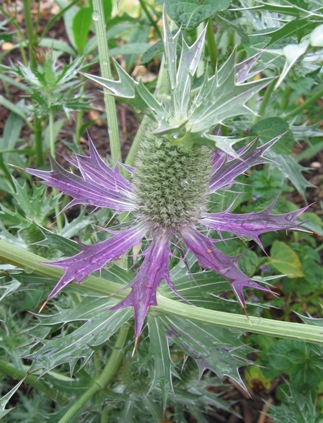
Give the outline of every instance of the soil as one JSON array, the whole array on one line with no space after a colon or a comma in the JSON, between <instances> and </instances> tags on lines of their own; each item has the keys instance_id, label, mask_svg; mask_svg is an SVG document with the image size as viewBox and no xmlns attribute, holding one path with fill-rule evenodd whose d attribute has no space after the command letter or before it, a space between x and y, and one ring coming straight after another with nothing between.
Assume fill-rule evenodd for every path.
<instances>
[{"instance_id":1,"label":"soil","mask_svg":"<svg viewBox=\"0 0 323 423\"><path fill-rule=\"evenodd\" d=\"M234 403L233 408L240 417L223 412L210 413L208 417L209 422L219 423L223 422L230 423L273 423L271 419L264 415L268 409L268 403L275 402L275 390L282 381L278 379L274 381L268 391L262 385L260 381L254 381L253 387L249 389L250 395L234 383L228 381L228 388L223 398L230 400ZM110 153L107 126L104 114L103 93L93 84L87 81L86 90L95 99L91 105L91 109L85 112L83 118L84 123L88 121L93 121L89 129L90 134L101 155L105 156ZM306 199L309 204L313 204L311 210L321 216L323 215L322 207L323 201L323 151L314 157L299 163L310 170L303 175L316 187L307 190ZM141 118L134 114L130 107L118 104L117 109L122 148L122 159L126 157L139 125L138 120ZM57 150L60 155L64 155L68 150L68 145L73 143L73 134L75 130L75 115L66 121L57 140ZM43 1L39 31L43 28L56 11L52 1ZM59 19L48 33L48 37L58 40L67 40L63 21ZM4 87L2 83L0 87L0 93L14 103L20 100L22 93L13 86ZM303 197L296 190L288 194L288 199L301 207L305 205ZM14 49L4 59L4 64L10 65L10 61L16 62L21 60L19 49ZM0 133L3 132L4 126L10 112L6 108L0 107ZM23 128L22 137L24 142L31 147L31 134L27 125ZM18 20L23 28L23 22L20 2L13 2L17 8ZM85 133L81 140L82 148L87 151L87 141ZM91 68L88 72L96 75L100 73L97 65ZM297 152L301 152L304 146L298 145ZM192 417L188 417L190 423L196 422ZM58 160L63 163L65 162L58 156ZM4 52L3 45L0 53ZM4 48L10 48L7 44Z\"/></svg>"}]
</instances>

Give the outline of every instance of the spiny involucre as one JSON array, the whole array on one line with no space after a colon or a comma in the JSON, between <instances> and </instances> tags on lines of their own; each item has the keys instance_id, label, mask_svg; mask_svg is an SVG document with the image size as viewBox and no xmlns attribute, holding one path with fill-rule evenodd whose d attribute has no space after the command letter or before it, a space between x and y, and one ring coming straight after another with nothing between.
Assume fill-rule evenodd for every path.
<instances>
[{"instance_id":1,"label":"spiny involucre","mask_svg":"<svg viewBox=\"0 0 323 423\"><path fill-rule=\"evenodd\" d=\"M259 53L237 64L235 58L235 52L210 76L207 66L201 59L205 45L205 37L206 29L201 33L193 45L189 46L186 42L181 27L174 35L170 29L164 12L163 21L164 71L167 77L163 79L160 89L153 95L140 79L139 83L129 76L115 60L115 66L120 80L116 81L88 74L84 75L107 90L113 95L123 98L137 109L150 117L152 125L151 132L155 135L168 135L168 139L177 145L184 145L188 148L194 145L203 145L212 148L216 147L230 155L237 158L237 153L233 146L242 139L225 136L221 136L218 131L219 126L232 117L255 113L245 104L270 82L272 78L259 78L262 70L252 71L259 58ZM182 50L178 59L177 56L178 49Z\"/></svg>"},{"instance_id":2,"label":"spiny involucre","mask_svg":"<svg viewBox=\"0 0 323 423\"><path fill-rule=\"evenodd\" d=\"M82 245L81 252L71 257L45 264L64 269L64 274L47 298L52 298L68 284L74 280L79 283L92 273L103 268L106 264L118 259L145 238L148 242L148 246L143 252L143 261L134 279L129 286L131 290L130 294L112 309L118 309L132 306L134 310L136 338L141 334L147 312L151 306L157 305L156 295L158 287L163 280L177 293L170 276L169 265L172 241L185 244L187 252L193 252L202 268L214 270L229 281L241 305L245 310L244 288L256 289L272 292L251 279L240 270L237 263L240 257L233 257L225 254L214 245L215 241L206 234L208 229L216 230L220 235L224 232L230 232L242 237L248 237L261 245L260 235L270 231L297 228L296 219L305 209L283 214L272 214L273 203L263 211L240 214L231 214L230 209L217 213L211 213L207 211L209 195L221 189L230 188L235 184L236 178L252 166L266 162L264 153L278 138L258 147L253 143L243 151L238 159L229 157L224 153L197 146L187 150L180 146L174 146L168 141L166 136L155 136L150 134L143 138L137 160L133 169L128 168L132 176L130 181L121 175L118 166L112 169L99 156L91 140L89 140L90 156L76 155L68 161L79 170L80 176L69 172L53 161L51 171L28 169L29 173L43 179L45 184L60 190L72 198L70 205L79 204L110 208L117 213L130 212L132 217L127 224L127 228L115 232L106 240L93 245Z\"/></svg>"}]
</instances>

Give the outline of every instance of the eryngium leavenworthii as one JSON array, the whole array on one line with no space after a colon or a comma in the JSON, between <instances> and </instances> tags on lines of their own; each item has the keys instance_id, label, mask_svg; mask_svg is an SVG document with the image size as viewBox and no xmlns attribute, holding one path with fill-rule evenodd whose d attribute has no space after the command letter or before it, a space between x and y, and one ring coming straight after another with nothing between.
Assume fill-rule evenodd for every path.
<instances>
[{"instance_id":1,"label":"eryngium leavenworthii","mask_svg":"<svg viewBox=\"0 0 323 423\"><path fill-rule=\"evenodd\" d=\"M129 170L132 175L131 183L121 175L118 167L110 168L99 156L90 139L90 156L76 155L68 161L79 170L81 176L74 175L53 161L51 171L28 169L29 173L43 179L45 184L58 189L73 198L70 205L79 204L111 208L117 213L131 212L132 218L126 229L114 232L110 238L95 245L82 245L81 252L69 258L53 261L49 265L64 269L64 274L47 298L52 298L62 289L73 280L79 283L92 273L103 268L107 264L125 254L145 237L149 241L148 246L142 254L144 258L140 268L130 285L131 291L126 298L112 308L117 309L133 306L134 310L136 338L141 332L149 307L157 305L156 293L162 279L176 292L175 288L170 278L169 265L169 258L171 254L171 239L185 243L187 252L191 251L196 257L200 265L206 269L213 269L228 280L243 308L245 309L244 288L248 288L271 292L269 289L252 280L240 270L237 264L240 257L228 256L215 247L214 240L205 234L210 227L221 235L223 231L249 238L261 245L259 236L265 232L297 228L296 219L304 210L281 214L272 214L273 204L261 212L254 212L243 214L234 214L227 210L217 213L208 213L207 208L208 195L220 189L231 188L236 178L252 166L266 162L263 154L278 138L258 147L253 144L239 153L242 156L238 159L226 156L224 152L208 150L204 147L194 147L188 150L170 144L165 137L147 135L142 141L140 150L134 168Z\"/></svg>"}]
</instances>

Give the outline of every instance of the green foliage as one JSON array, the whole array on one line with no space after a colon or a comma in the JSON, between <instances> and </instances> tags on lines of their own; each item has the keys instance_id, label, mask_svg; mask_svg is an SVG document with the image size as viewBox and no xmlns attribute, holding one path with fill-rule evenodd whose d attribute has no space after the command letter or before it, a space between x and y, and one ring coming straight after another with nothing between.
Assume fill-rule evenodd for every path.
<instances>
[{"instance_id":1,"label":"green foliage","mask_svg":"<svg viewBox=\"0 0 323 423\"><path fill-rule=\"evenodd\" d=\"M27 0L24 9L16 15L6 2L0 8L4 18L0 25L1 128L0 145L0 252L5 261L0 264L0 319L1 323L0 366L1 383L0 418L5 422L93 422L115 421L134 422L170 421L181 423L194 420L202 423L236 413L224 395L230 387L228 378L266 400L271 395L268 414L275 422L320 423L323 418L318 401L322 392L322 351L320 346L290 339L281 325L279 341L269 324L290 322L299 317L304 323L294 337L305 339L309 328L315 330L315 342L322 344L320 313L323 275L320 240L322 232L320 204L309 192L316 187L308 180L319 172L308 167L321 159L322 41L323 9L319 1L285 0L281 2L256 2L181 0L145 1L133 10L116 9L113 1L102 1L107 42L112 56L116 56L113 81L91 75L90 79L125 99L137 114L154 109L156 133L172 138L174 145L200 145L215 146L232 156L256 137L260 145L280 135L280 139L266 154L267 163L247 171L248 177L239 177L236 186L212 195L209 212L259 212L281 194L272 212L281 213L306 205L295 194L295 188L308 203L317 202L297 221L310 232L264 234L261 239L265 251L248 239L237 240L228 232L219 249L232 256L240 256L238 265L247 275L267 286L271 284L279 296L248 292L246 296L251 325L235 329L241 309L229 292L229 283L213 271L201 269L191 253L184 256L180 242L172 247L170 273L177 292L189 302L186 316L180 315L184 302L163 282L156 298L161 306L152 308L142 335L134 348L132 310L109 310L120 298L124 298L139 264L144 245L136 246L132 255L122 258L82 284L71 283L58 298L44 304L49 291L61 274L57 268L42 266L39 262L77 254L81 249L75 240L90 244L108 239L112 227L127 225L127 215L115 216L111 210L65 209L66 201L55 191L34 183L22 169L29 166L47 169L49 145L52 155L67 148L81 154L80 140L89 120L83 113L94 96L80 71L91 72L98 61L97 40L92 19L92 1L56 0L58 11L44 22L41 2L38 10ZM249 78L240 84L236 79L236 62L254 60ZM162 25L161 17L163 4L173 23L165 25L166 36L161 41ZM148 76L160 76L148 82L135 76L140 59ZM218 312L223 314L216 324L199 317ZM250 335L260 324L266 324L266 335ZM67 36L65 40L52 37L62 25ZM154 166L161 166L160 159L151 157ZM220 236L210 231L216 243ZM164 52L166 57L161 67L160 58ZM189 176L189 167L181 170Z\"/></svg>"},{"instance_id":2,"label":"green foliage","mask_svg":"<svg viewBox=\"0 0 323 423\"><path fill-rule=\"evenodd\" d=\"M197 27L200 23L213 16L217 13L226 9L230 6L231 0L219 0L215 2L211 0L202 1L190 0L166 0L165 4L166 6L166 10L171 19L176 22L178 26L182 26L186 30L190 31Z\"/></svg>"},{"instance_id":3,"label":"green foliage","mask_svg":"<svg viewBox=\"0 0 323 423\"><path fill-rule=\"evenodd\" d=\"M289 276L290 277L300 277L304 276L302 266L299 258L295 252L285 243L280 241L275 241L272 246L271 251L270 259L269 263L273 266L280 272Z\"/></svg>"},{"instance_id":4,"label":"green foliage","mask_svg":"<svg viewBox=\"0 0 323 423\"><path fill-rule=\"evenodd\" d=\"M293 388L304 394L308 392L315 392L322 381L321 377L323 368L322 363L322 349L313 345L287 340L279 340L269 348L267 354L269 367L276 373L274 376L281 373L287 374L293 387Z\"/></svg>"},{"instance_id":5,"label":"green foliage","mask_svg":"<svg viewBox=\"0 0 323 423\"><path fill-rule=\"evenodd\" d=\"M275 421L298 423L309 422L318 423L322 422L323 414L317 410L315 402L310 394L305 395L300 393L292 387L288 385L286 385L281 388L281 398L282 402L279 406L270 404L269 416Z\"/></svg>"}]
</instances>

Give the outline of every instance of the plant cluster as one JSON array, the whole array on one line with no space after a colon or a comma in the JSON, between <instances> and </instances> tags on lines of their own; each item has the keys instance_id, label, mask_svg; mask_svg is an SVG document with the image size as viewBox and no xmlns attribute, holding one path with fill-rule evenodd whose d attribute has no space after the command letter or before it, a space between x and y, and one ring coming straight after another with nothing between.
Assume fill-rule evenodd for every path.
<instances>
[{"instance_id":1,"label":"plant cluster","mask_svg":"<svg viewBox=\"0 0 323 423\"><path fill-rule=\"evenodd\" d=\"M263 400L263 410L273 422L319 422L322 418L322 321L319 317L323 275L320 263L322 227L320 201L308 206L315 189L307 164L318 170L322 144L320 113L322 93L323 9L317 0L270 2L176 0L121 2L117 5L101 0L54 1L55 14L44 22L42 2L22 1L22 11L7 1L0 8L3 17L0 28L0 80L4 91L0 98L5 118L0 144L1 202L0 208L1 314L0 372L2 377L0 415L2 421L97 422L150 422L221 421L244 410L235 408L232 384ZM104 110L111 153L106 159L98 150L95 122L88 118L99 85L103 92ZM141 122L123 164L117 111L126 103ZM63 26L67 39L58 42L51 34ZM137 77L139 66L155 78Z\"/></svg>"}]
</instances>

